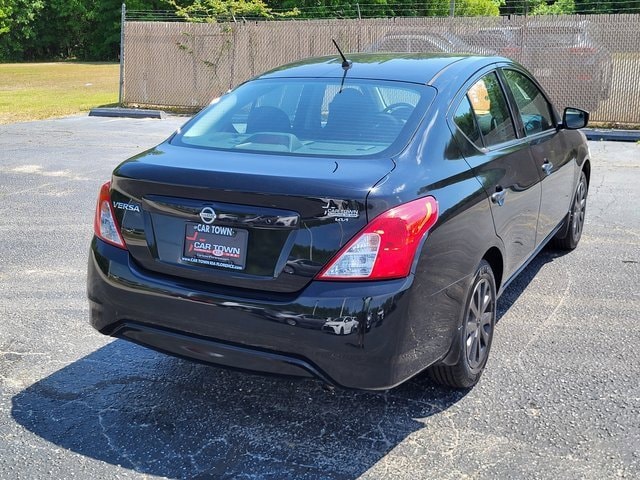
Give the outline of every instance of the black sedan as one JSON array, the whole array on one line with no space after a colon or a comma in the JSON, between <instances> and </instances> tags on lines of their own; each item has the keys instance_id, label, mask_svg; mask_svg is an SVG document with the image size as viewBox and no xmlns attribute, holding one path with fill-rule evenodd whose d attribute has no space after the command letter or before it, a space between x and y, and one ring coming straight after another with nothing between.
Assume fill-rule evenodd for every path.
<instances>
[{"instance_id":1,"label":"black sedan","mask_svg":"<svg viewBox=\"0 0 640 480\"><path fill-rule=\"evenodd\" d=\"M435 380L452 387L468 388L477 382L487 362L495 326L497 297L548 241L563 249L574 249L581 238L591 166L585 136L576 130L586 125L589 113L571 107L560 117L534 78L518 64L502 57L363 54L344 59L333 57L313 59L281 67L245 83L216 100L163 143L120 164L99 192L89 263L88 286L92 324L98 331L172 354L220 366L269 373L315 377L330 384L357 389L389 389L427 369ZM355 318L354 335L327 335L322 326L343 317ZM304 321L273 321L279 314Z\"/></svg>"}]
</instances>

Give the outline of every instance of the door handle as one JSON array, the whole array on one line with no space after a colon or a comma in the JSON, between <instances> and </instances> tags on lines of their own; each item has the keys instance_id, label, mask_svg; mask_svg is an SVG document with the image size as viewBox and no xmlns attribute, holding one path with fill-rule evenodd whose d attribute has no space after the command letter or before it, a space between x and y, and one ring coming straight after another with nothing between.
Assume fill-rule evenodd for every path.
<instances>
[{"instance_id":1,"label":"door handle","mask_svg":"<svg viewBox=\"0 0 640 480\"><path fill-rule=\"evenodd\" d=\"M544 162L541 167L543 171L544 171L546 175L550 175L553 169L553 163L549 162L549 160L548 159L544 159Z\"/></svg>"},{"instance_id":2,"label":"door handle","mask_svg":"<svg viewBox=\"0 0 640 480\"><path fill-rule=\"evenodd\" d=\"M499 206L503 206L505 200L506 192L500 185L496 186L496 191L490 197L492 202Z\"/></svg>"}]
</instances>

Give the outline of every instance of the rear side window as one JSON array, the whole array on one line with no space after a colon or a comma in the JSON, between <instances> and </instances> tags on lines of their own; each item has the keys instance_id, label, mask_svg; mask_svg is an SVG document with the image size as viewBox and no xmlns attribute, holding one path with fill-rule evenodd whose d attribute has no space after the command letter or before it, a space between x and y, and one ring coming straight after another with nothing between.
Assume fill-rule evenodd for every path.
<instances>
[{"instance_id":1,"label":"rear side window","mask_svg":"<svg viewBox=\"0 0 640 480\"><path fill-rule=\"evenodd\" d=\"M475 116L470 103L469 99L466 95L462 100L456 111L454 118L454 121L457 126L465 135L468 139L474 143L477 147L482 148L482 142Z\"/></svg>"},{"instance_id":2,"label":"rear side window","mask_svg":"<svg viewBox=\"0 0 640 480\"><path fill-rule=\"evenodd\" d=\"M381 154L389 155L399 152L408 142L436 93L434 89L424 85L347 78L343 84L341 78L318 79L281 78L256 80L246 83L224 96L197 116L182 132L173 139L171 143L221 150L325 156L369 156Z\"/></svg>"},{"instance_id":3,"label":"rear side window","mask_svg":"<svg viewBox=\"0 0 640 480\"><path fill-rule=\"evenodd\" d=\"M488 147L509 141L516 138L515 130L511 116L508 109L505 97L495 72L486 75L472 86L468 92L468 96L470 103L483 137L485 146Z\"/></svg>"},{"instance_id":4,"label":"rear side window","mask_svg":"<svg viewBox=\"0 0 640 480\"><path fill-rule=\"evenodd\" d=\"M503 70L504 76L516 102L526 135L531 135L542 132L549 129L554 128L554 122L550 105L538 87L528 78L520 72L513 70Z\"/></svg>"}]
</instances>

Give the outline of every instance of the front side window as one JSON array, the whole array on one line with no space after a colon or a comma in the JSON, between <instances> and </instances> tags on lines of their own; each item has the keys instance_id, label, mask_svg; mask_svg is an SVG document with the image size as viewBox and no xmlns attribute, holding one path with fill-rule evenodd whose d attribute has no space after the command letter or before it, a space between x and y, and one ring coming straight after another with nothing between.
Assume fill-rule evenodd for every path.
<instances>
[{"instance_id":1,"label":"front side window","mask_svg":"<svg viewBox=\"0 0 640 480\"><path fill-rule=\"evenodd\" d=\"M491 73L483 77L470 88L467 94L483 137L485 146L489 147L515 139L516 137L514 126L506 101L505 97L497 77L496 73Z\"/></svg>"},{"instance_id":2,"label":"front side window","mask_svg":"<svg viewBox=\"0 0 640 480\"><path fill-rule=\"evenodd\" d=\"M538 87L527 77L518 71L512 70L503 70L504 76L516 102L526 135L531 135L542 132L549 129L554 128L554 122L550 105Z\"/></svg>"},{"instance_id":3,"label":"front side window","mask_svg":"<svg viewBox=\"0 0 640 480\"><path fill-rule=\"evenodd\" d=\"M435 89L422 85L346 78L343 86L340 78L322 79L281 78L255 80L244 84L225 95L201 113L181 132L173 139L172 143L211 149L321 156L366 156L397 153L406 145L435 94Z\"/></svg>"}]
</instances>

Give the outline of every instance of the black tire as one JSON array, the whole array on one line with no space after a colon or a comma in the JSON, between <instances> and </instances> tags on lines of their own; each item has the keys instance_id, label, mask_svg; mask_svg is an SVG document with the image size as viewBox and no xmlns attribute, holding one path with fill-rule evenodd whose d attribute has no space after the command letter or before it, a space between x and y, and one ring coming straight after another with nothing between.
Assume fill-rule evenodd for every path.
<instances>
[{"instance_id":1,"label":"black tire","mask_svg":"<svg viewBox=\"0 0 640 480\"><path fill-rule=\"evenodd\" d=\"M583 230L586 211L586 205L588 190L588 185L585 173L581 171L581 176L579 181L569 215L565 221L568 225L565 224L560 230L560 235L557 234L551 241L552 246L561 250L572 250L576 248L580 240Z\"/></svg>"},{"instance_id":2,"label":"black tire","mask_svg":"<svg viewBox=\"0 0 640 480\"><path fill-rule=\"evenodd\" d=\"M443 385L455 388L470 388L478 382L486 365L491 346L495 326L496 312L496 287L494 275L490 266L486 261L482 260L475 273L467 294L467 297L462 315L462 326L456 334L453 347L458 350L458 359L455 365L434 365L429 371L431 377L437 382Z\"/></svg>"}]
</instances>

